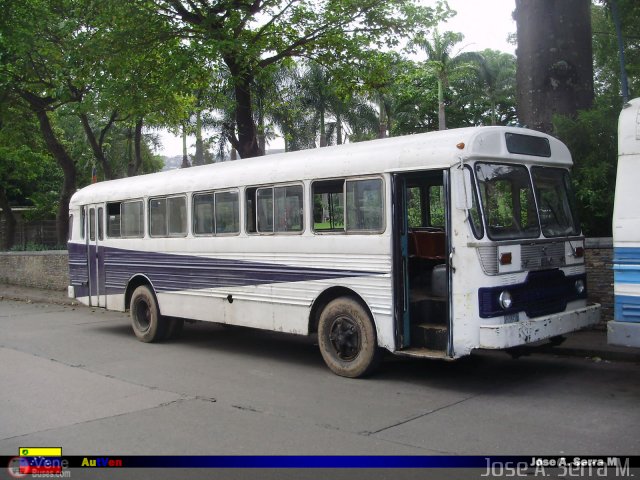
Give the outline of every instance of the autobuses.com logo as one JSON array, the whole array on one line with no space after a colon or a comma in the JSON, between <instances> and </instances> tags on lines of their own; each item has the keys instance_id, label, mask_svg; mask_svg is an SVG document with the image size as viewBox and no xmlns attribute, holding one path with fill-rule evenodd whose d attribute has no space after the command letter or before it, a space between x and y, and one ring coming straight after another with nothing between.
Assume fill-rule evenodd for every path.
<instances>
[{"instance_id":1,"label":"autobuses.com logo","mask_svg":"<svg viewBox=\"0 0 640 480\"><path fill-rule=\"evenodd\" d=\"M34 458L14 457L9 460L7 468L10 478L24 478L28 477L33 478L71 478L71 471L67 469L66 460L61 460L55 471L49 467L39 466Z\"/></svg>"}]
</instances>

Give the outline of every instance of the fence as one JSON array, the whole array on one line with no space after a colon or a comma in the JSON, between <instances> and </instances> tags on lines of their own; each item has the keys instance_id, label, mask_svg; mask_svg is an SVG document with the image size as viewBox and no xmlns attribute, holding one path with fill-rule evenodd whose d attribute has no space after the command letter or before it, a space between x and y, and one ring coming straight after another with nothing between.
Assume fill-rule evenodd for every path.
<instances>
[{"instance_id":1,"label":"fence","mask_svg":"<svg viewBox=\"0 0 640 480\"><path fill-rule=\"evenodd\" d=\"M24 208L18 208L13 211L17 221L14 240L14 245L23 249L29 244L37 244L52 247L56 246L57 242L56 233L56 221L52 219L46 220L26 220L22 214L28 209ZM0 214L0 246L5 245L6 235L6 221L4 215Z\"/></svg>"}]
</instances>

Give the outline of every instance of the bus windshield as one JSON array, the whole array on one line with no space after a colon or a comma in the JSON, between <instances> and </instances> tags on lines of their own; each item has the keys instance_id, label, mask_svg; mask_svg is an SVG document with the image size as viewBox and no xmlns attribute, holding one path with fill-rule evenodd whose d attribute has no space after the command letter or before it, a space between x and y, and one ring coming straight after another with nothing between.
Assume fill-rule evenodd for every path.
<instances>
[{"instance_id":1,"label":"bus windshield","mask_svg":"<svg viewBox=\"0 0 640 480\"><path fill-rule=\"evenodd\" d=\"M532 186L527 168L520 165L477 163L475 167L488 236L494 240L533 238L539 237L540 232Z\"/></svg>"},{"instance_id":2,"label":"bus windshield","mask_svg":"<svg viewBox=\"0 0 640 480\"><path fill-rule=\"evenodd\" d=\"M553 237L579 234L580 230L574 206L570 179L567 170L556 168L532 167L532 174L533 182L537 200L542 231L545 237Z\"/></svg>"},{"instance_id":3,"label":"bus windshield","mask_svg":"<svg viewBox=\"0 0 640 480\"><path fill-rule=\"evenodd\" d=\"M555 237L580 234L580 230L574 205L569 174L564 168L532 167L530 177L526 166L483 163L477 163L475 167L488 235L493 240L536 238L540 235L540 227L545 237Z\"/></svg>"}]
</instances>

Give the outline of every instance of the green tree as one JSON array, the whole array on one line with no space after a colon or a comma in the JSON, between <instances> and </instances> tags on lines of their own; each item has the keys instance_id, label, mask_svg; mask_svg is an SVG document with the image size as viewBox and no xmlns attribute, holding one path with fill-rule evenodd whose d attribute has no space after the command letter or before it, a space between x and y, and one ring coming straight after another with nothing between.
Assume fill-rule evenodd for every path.
<instances>
[{"instance_id":1,"label":"green tree","mask_svg":"<svg viewBox=\"0 0 640 480\"><path fill-rule=\"evenodd\" d=\"M490 49L479 52L472 52L465 57L473 68L476 76L465 93L473 95L477 99L481 99L484 107L483 117L489 116L489 125L505 124L515 119L515 92L516 60L513 55Z\"/></svg>"},{"instance_id":2,"label":"green tree","mask_svg":"<svg viewBox=\"0 0 640 480\"><path fill-rule=\"evenodd\" d=\"M303 104L313 112L319 126L319 146L324 148L328 144L326 124L327 116L331 114L335 114L335 106L340 103L330 75L326 68L314 62L312 62L304 67L304 72L301 79L301 91Z\"/></svg>"},{"instance_id":3,"label":"green tree","mask_svg":"<svg viewBox=\"0 0 640 480\"><path fill-rule=\"evenodd\" d=\"M37 118L42 137L49 151L63 171L64 179L60 193L57 215L57 242L62 244L66 243L69 200L76 188L76 166L57 134L50 117L51 113L63 105L79 101L79 94L84 87L78 67L83 51L82 43L74 35L80 28L79 24L68 17L68 3L64 0L32 0L28 2L12 1L7 5L0 20L0 30L2 34L2 53L0 68L0 84L8 87L13 94L18 96L26 103Z\"/></svg>"},{"instance_id":4,"label":"green tree","mask_svg":"<svg viewBox=\"0 0 640 480\"><path fill-rule=\"evenodd\" d=\"M573 180L585 234L593 236L610 236L614 199L617 158L617 122L621 106L620 73L618 58L618 46L613 23L606 3L592 5L595 101L592 108L578 112L576 118L557 115L553 118L554 132L570 149L574 161ZM637 33L637 26L640 21L640 8L635 1L617 0L621 14L623 36L628 59L627 70L632 96L640 91L640 37Z\"/></svg>"},{"instance_id":5,"label":"green tree","mask_svg":"<svg viewBox=\"0 0 640 480\"><path fill-rule=\"evenodd\" d=\"M285 144L285 151L294 151L316 147L317 126L316 117L309 107L309 103L303 91L305 82L303 78L302 70L292 60L278 67L273 78L272 100L269 116L275 128L279 129L282 134Z\"/></svg>"},{"instance_id":6,"label":"green tree","mask_svg":"<svg viewBox=\"0 0 640 480\"><path fill-rule=\"evenodd\" d=\"M593 55L594 59L594 85L596 96L605 92L619 90L621 85L618 41L611 12L611 0L606 0L592 6ZM625 56L625 65L631 97L637 96L640 91L640 36L637 25L640 20L640 3L630 0L616 0L621 26L621 31Z\"/></svg>"},{"instance_id":7,"label":"green tree","mask_svg":"<svg viewBox=\"0 0 640 480\"><path fill-rule=\"evenodd\" d=\"M611 221L613 210L617 156L617 120L620 109L611 107L617 95L602 95L597 97L593 109L580 111L575 119L567 116L554 116L555 133L570 149L574 162L573 179L581 223L585 234L589 236L611 236Z\"/></svg>"},{"instance_id":8,"label":"green tree","mask_svg":"<svg viewBox=\"0 0 640 480\"><path fill-rule=\"evenodd\" d=\"M435 9L419 6L412 0L393 0L385 2L374 0L324 0L320 2L307 0L279 1L230 0L208 1L154 0L159 14L170 17L174 29L183 37L197 38L211 48L226 65L232 80L235 104L234 112L237 134L228 138L243 158L261 154L257 139L257 129L253 113L252 86L256 77L262 69L279 64L285 59L308 57L319 59L326 64L333 64L366 54L384 46L396 46L402 39L429 28L446 9L440 5Z\"/></svg>"},{"instance_id":9,"label":"green tree","mask_svg":"<svg viewBox=\"0 0 640 480\"><path fill-rule=\"evenodd\" d=\"M8 250L14 245L15 237L16 220L12 210L12 202L24 205L30 202L38 206L38 197L46 193L51 186L52 181L58 180L56 165L40 139L37 123L31 113L19 99L14 98L5 91L0 97L0 204L5 220L5 230L4 243L1 247Z\"/></svg>"},{"instance_id":10,"label":"green tree","mask_svg":"<svg viewBox=\"0 0 640 480\"><path fill-rule=\"evenodd\" d=\"M445 97L445 91L449 86L450 77L462 68L467 66L464 62L464 57L459 56L460 52L454 53L455 46L465 38L462 34L449 31L440 34L436 28L433 33L430 39L423 37L418 37L414 40L414 44L424 50L427 55L427 60L426 64L436 77L437 81L438 103L438 130L446 130Z\"/></svg>"},{"instance_id":11,"label":"green tree","mask_svg":"<svg viewBox=\"0 0 640 480\"><path fill-rule=\"evenodd\" d=\"M423 62L406 61L401 71L390 86L386 101L388 105L387 111L392 112L389 117L393 118L390 130L392 136L426 132L438 129L438 119L439 105L437 79L430 68Z\"/></svg>"},{"instance_id":12,"label":"green tree","mask_svg":"<svg viewBox=\"0 0 640 480\"><path fill-rule=\"evenodd\" d=\"M69 15L77 17L82 26L75 36L82 38L85 49L82 72L87 86L82 93L77 112L96 160L107 179L117 176L112 170L105 147L109 146L109 133L118 123L131 130L132 150L125 175L134 176L143 166L143 153L147 148L142 144L149 140L143 133L143 126L158 127L175 126L195 112L199 116L213 67L206 60L206 50L193 42L183 42L168 29L166 23L131 3L112 0L93 2L78 0ZM198 154L202 154L200 142Z\"/></svg>"}]
</instances>

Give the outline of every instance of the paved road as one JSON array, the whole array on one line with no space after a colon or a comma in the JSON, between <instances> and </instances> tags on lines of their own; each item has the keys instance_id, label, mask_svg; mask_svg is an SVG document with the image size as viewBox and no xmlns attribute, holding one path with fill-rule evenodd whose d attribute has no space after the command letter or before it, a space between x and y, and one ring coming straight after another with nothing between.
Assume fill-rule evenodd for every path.
<instances>
[{"instance_id":1,"label":"paved road","mask_svg":"<svg viewBox=\"0 0 640 480\"><path fill-rule=\"evenodd\" d=\"M434 455L441 454L606 454L631 455L640 453L640 364L538 355L514 360L502 352L483 352L455 362L420 361L389 357L375 377L361 381L337 377L325 367L313 339L202 323L187 326L181 339L165 344L142 344L133 337L127 315L81 307L0 301L0 454L15 455L19 446L62 446L66 455L117 454L268 454Z\"/></svg>"}]
</instances>

